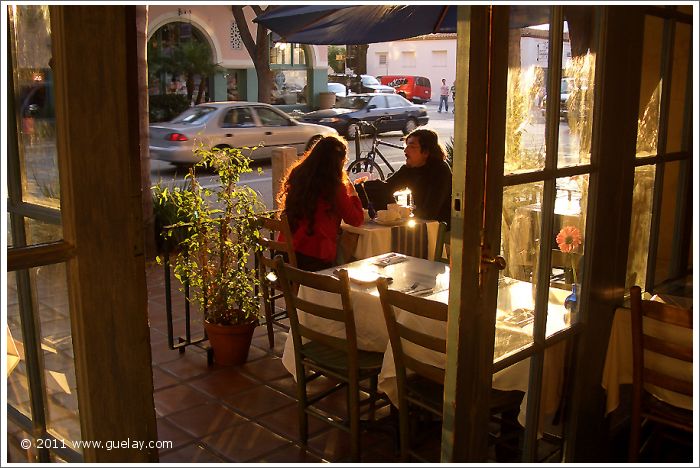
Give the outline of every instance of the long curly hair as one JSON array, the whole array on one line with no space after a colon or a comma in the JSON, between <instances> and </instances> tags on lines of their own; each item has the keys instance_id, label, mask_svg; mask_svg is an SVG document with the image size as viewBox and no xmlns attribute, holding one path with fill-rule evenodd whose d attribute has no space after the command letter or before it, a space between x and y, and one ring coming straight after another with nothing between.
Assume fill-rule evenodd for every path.
<instances>
[{"instance_id":1,"label":"long curly hair","mask_svg":"<svg viewBox=\"0 0 700 468\"><path fill-rule=\"evenodd\" d=\"M427 151L429 155L428 160L443 161L447 159L447 153L443 145L439 142L437 133L431 129L416 129L406 136L405 141L409 138L414 137L418 139L421 149Z\"/></svg>"},{"instance_id":2,"label":"long curly hair","mask_svg":"<svg viewBox=\"0 0 700 468\"><path fill-rule=\"evenodd\" d=\"M338 189L343 187L349 180L344 168L347 157L348 146L346 141L342 138L337 136L328 136L322 138L313 146L296 162L288 170L281 183L281 189L277 199L278 205L287 216L293 233L303 219L308 220L308 235L313 235L316 209L319 199L325 200L329 205L329 212L335 211L335 196Z\"/></svg>"}]
</instances>

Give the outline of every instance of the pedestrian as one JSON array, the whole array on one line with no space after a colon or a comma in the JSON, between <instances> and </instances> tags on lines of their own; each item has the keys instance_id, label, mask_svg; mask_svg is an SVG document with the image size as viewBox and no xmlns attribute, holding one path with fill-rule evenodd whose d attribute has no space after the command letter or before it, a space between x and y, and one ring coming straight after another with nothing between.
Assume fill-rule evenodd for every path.
<instances>
[{"instance_id":1,"label":"pedestrian","mask_svg":"<svg viewBox=\"0 0 700 468\"><path fill-rule=\"evenodd\" d=\"M282 189L278 198L279 205L289 220L298 267L308 271L316 271L334 266L336 262L341 220L350 225L359 226L364 223L364 214L362 204L354 186L350 181L344 169L347 162L348 147L344 139L337 136L329 136L320 139L303 157L294 164L282 181Z\"/></svg>"},{"instance_id":2,"label":"pedestrian","mask_svg":"<svg viewBox=\"0 0 700 468\"><path fill-rule=\"evenodd\" d=\"M450 89L452 95L453 103L453 110L452 112L454 115L456 103L455 105L456 97L456 81L454 81L453 84Z\"/></svg>"},{"instance_id":3,"label":"pedestrian","mask_svg":"<svg viewBox=\"0 0 700 468\"><path fill-rule=\"evenodd\" d=\"M440 88L440 99L439 108L438 112L440 113L441 112L443 103L444 103L446 113L448 110L448 104L449 88L446 83L446 79L442 79L442 85Z\"/></svg>"},{"instance_id":4,"label":"pedestrian","mask_svg":"<svg viewBox=\"0 0 700 468\"><path fill-rule=\"evenodd\" d=\"M410 189L415 209L415 214L419 219L443 221L450 225L451 209L452 171L446 160L446 152L444 148L439 142L437 133L431 129L416 129L406 137L405 153L406 163L385 181L378 180L364 181L365 188L376 194L377 201L393 198L393 193L406 188ZM383 209L380 202L376 208ZM361 180L357 178L356 183Z\"/></svg>"}]
</instances>

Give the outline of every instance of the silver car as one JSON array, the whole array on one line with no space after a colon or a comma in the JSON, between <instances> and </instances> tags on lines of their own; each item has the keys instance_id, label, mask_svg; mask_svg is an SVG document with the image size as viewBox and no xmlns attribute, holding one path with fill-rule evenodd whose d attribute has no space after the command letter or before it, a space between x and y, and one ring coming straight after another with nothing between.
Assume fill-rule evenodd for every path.
<instances>
[{"instance_id":1,"label":"silver car","mask_svg":"<svg viewBox=\"0 0 700 468\"><path fill-rule=\"evenodd\" d=\"M223 147L232 147L237 148L261 146L249 154L254 159L270 158L273 149L280 146L294 146L299 154L306 150L309 145L319 137L331 135L337 135L337 131L326 126L298 122L285 113L268 104L253 102L232 102L203 103L185 111L170 122L158 123L150 125L150 141L149 146L151 158L170 162L175 165L189 165L199 162L193 151L201 142L206 148Z\"/></svg>"}]
</instances>

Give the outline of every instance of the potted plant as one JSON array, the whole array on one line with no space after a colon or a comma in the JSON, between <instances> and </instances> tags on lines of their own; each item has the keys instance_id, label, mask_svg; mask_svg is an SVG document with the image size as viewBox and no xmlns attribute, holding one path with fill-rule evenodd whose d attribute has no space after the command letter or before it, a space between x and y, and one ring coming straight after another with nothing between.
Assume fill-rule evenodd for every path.
<instances>
[{"instance_id":1,"label":"potted plant","mask_svg":"<svg viewBox=\"0 0 700 468\"><path fill-rule=\"evenodd\" d=\"M188 190L157 191L156 196L175 207L179 221L168 227L169 232L183 228L187 230L184 239L179 242L177 254L172 261L174 274L181 284L189 286L190 301L196 303L203 314L204 328L213 350L215 363L226 365L240 364L246 361L254 329L259 324L260 304L257 275L252 262L255 252L259 248L258 213L264 210L264 205L254 190L238 183L242 174L251 172L250 159L238 149L228 148L205 149L201 147L194 151L200 159L185 177L189 184ZM213 168L218 175L219 183L215 188L202 187L198 178L198 169Z\"/></svg>"}]
</instances>

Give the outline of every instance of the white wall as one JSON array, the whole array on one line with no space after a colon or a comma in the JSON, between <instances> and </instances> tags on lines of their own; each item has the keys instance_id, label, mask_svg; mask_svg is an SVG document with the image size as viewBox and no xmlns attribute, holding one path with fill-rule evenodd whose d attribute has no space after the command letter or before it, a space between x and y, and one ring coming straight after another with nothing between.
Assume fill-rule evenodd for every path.
<instances>
[{"instance_id":1,"label":"white wall","mask_svg":"<svg viewBox=\"0 0 700 468\"><path fill-rule=\"evenodd\" d=\"M429 78L431 82L432 92L431 101L439 102L441 79L446 78L448 87L453 84L456 74L456 34L453 38L431 39L416 39L370 44L367 53L367 73L374 76L387 75L410 75L423 76ZM521 42L521 65L523 69L533 66L547 68L548 51L546 39L531 37L522 37ZM562 65L566 67L566 62L571 56L570 42L565 41L563 45L564 57ZM436 63L436 51L447 51L444 63ZM379 65L379 56L382 52L387 54L387 63ZM404 53L415 53L415 60L408 64Z\"/></svg>"},{"instance_id":2,"label":"white wall","mask_svg":"<svg viewBox=\"0 0 700 468\"><path fill-rule=\"evenodd\" d=\"M431 81L432 92L431 101L439 102L441 79L445 78L449 87L453 84L456 75L456 35L454 39L430 39L408 40L370 44L367 53L367 73L374 76L385 75L413 75L426 77ZM415 64L406 63L405 57L402 58L402 52L415 53ZM435 63L437 58L433 55L433 51L445 51L444 63ZM379 65L379 53L387 53L387 65Z\"/></svg>"}]
</instances>

